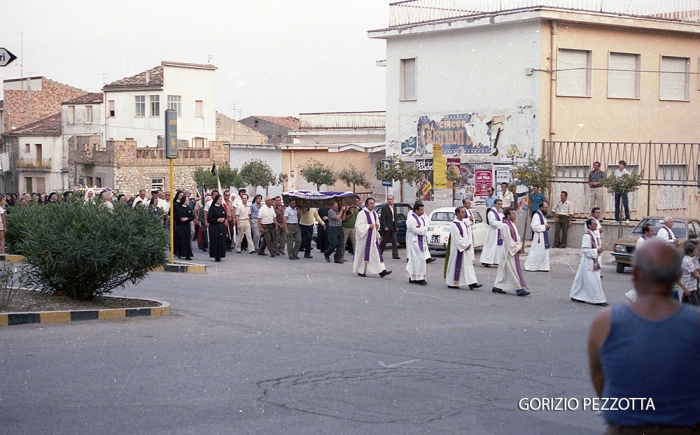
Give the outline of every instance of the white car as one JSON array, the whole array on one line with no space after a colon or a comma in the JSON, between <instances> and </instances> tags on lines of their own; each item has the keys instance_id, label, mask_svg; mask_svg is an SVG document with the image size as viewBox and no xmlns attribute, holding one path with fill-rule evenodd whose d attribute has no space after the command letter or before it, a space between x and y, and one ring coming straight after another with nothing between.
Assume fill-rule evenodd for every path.
<instances>
[{"instance_id":1,"label":"white car","mask_svg":"<svg viewBox=\"0 0 700 435\"><path fill-rule=\"evenodd\" d=\"M450 207L442 207L432 211L429 216L428 221L428 246L431 251L440 252L446 251L450 233L450 227L454 218L454 208ZM474 245L475 249L480 249L483 245L488 232L489 226L483 219L477 210L471 209L475 221L473 227Z\"/></svg>"}]
</instances>

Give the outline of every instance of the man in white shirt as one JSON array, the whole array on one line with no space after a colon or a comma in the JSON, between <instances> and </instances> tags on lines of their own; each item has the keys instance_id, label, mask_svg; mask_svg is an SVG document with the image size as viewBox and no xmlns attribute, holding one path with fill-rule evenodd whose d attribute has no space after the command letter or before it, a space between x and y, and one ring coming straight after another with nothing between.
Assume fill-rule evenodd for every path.
<instances>
[{"instance_id":1,"label":"man in white shirt","mask_svg":"<svg viewBox=\"0 0 700 435\"><path fill-rule=\"evenodd\" d=\"M502 209L513 207L512 206L514 199L513 193L508 190L508 183L504 182L501 185L501 192L499 192L498 196L502 201Z\"/></svg>"},{"instance_id":2,"label":"man in white shirt","mask_svg":"<svg viewBox=\"0 0 700 435\"><path fill-rule=\"evenodd\" d=\"M670 243L678 244L678 239L673 232L672 229L674 222L673 217L668 216L663 219L663 225L657 232L656 236Z\"/></svg>"},{"instance_id":3,"label":"man in white shirt","mask_svg":"<svg viewBox=\"0 0 700 435\"><path fill-rule=\"evenodd\" d=\"M135 198L132 204L132 207L136 207L137 205L146 206L149 204L145 198L146 194L146 190L144 189L140 189L139 191L139 195Z\"/></svg>"},{"instance_id":4,"label":"man in white shirt","mask_svg":"<svg viewBox=\"0 0 700 435\"><path fill-rule=\"evenodd\" d=\"M555 220L555 233L554 248L566 248L568 229L572 224L573 216L573 207L572 203L568 201L568 194L566 191L562 191L560 195L560 200L556 205L553 211L553 213Z\"/></svg>"},{"instance_id":5,"label":"man in white shirt","mask_svg":"<svg viewBox=\"0 0 700 435\"><path fill-rule=\"evenodd\" d=\"M248 246L252 253L254 249L253 238L252 239L250 218L251 212L250 207L247 202L248 198L247 194L241 194L241 204L235 208L235 225L238 231L235 245L237 253L241 253L243 236L247 237Z\"/></svg>"},{"instance_id":6,"label":"man in white shirt","mask_svg":"<svg viewBox=\"0 0 700 435\"><path fill-rule=\"evenodd\" d=\"M265 199L265 204L260 207L258 214L258 223L263 239L260 244L258 255L266 255L265 250L266 246L270 251L270 256L275 257L278 253L278 236L279 232L277 223L276 222L276 216L277 216L273 207L273 198L268 196Z\"/></svg>"},{"instance_id":7,"label":"man in white shirt","mask_svg":"<svg viewBox=\"0 0 700 435\"><path fill-rule=\"evenodd\" d=\"M629 224L630 216L628 202L628 194L621 192L611 192L611 194L614 194L615 200L615 221L619 221L621 219L620 212L620 202L622 202L622 207L624 208L625 218L625 222ZM620 160L618 164L618 168L614 172L615 177L619 178L626 175L629 176L630 172L626 168L626 163L624 160Z\"/></svg>"}]
</instances>

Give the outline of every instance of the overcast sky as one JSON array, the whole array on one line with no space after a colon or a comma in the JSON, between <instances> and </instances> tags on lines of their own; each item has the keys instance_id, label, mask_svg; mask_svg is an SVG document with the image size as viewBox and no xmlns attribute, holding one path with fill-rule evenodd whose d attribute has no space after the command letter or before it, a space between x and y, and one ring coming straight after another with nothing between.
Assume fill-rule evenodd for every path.
<instances>
[{"instance_id":1,"label":"overcast sky","mask_svg":"<svg viewBox=\"0 0 700 435\"><path fill-rule=\"evenodd\" d=\"M102 85L158 66L162 60L195 63L211 63L217 67L217 110L236 119L252 115L296 116L305 112L385 110L385 68L377 67L374 62L386 58L384 41L369 39L366 31L388 27L389 0L168 0L0 0L0 45L19 57L12 65L0 69L0 79L41 76L93 92L100 91Z\"/></svg>"}]
</instances>

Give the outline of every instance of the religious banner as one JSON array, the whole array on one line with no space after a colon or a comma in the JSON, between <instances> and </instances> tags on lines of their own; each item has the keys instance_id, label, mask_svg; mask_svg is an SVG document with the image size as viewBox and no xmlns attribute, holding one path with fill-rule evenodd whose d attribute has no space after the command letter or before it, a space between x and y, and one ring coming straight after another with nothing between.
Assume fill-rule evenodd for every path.
<instances>
[{"instance_id":1,"label":"religious banner","mask_svg":"<svg viewBox=\"0 0 700 435\"><path fill-rule=\"evenodd\" d=\"M474 164L474 197L487 197L489 188L493 187L493 174L491 164Z\"/></svg>"},{"instance_id":2,"label":"religious banner","mask_svg":"<svg viewBox=\"0 0 700 435\"><path fill-rule=\"evenodd\" d=\"M415 161L415 167L422 173L421 177L416 184L416 199L422 201L433 201L433 178L434 174L433 159L421 159Z\"/></svg>"}]
</instances>

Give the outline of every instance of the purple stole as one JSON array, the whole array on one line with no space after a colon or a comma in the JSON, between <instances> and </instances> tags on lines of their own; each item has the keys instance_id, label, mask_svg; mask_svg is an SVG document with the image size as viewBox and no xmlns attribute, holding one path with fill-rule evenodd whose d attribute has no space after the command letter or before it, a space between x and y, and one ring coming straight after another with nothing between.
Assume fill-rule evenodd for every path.
<instances>
[{"instance_id":1,"label":"purple stole","mask_svg":"<svg viewBox=\"0 0 700 435\"><path fill-rule=\"evenodd\" d=\"M501 231L499 228L497 235L497 245L499 246L503 245L503 240L501 235ZM493 212L497 221L501 222L501 219L498 211L494 208L490 211L494 211Z\"/></svg>"},{"instance_id":2,"label":"purple stole","mask_svg":"<svg viewBox=\"0 0 700 435\"><path fill-rule=\"evenodd\" d=\"M550 245L548 237L548 232L546 228L545 227L545 231L543 233L544 235L545 249L550 249ZM539 217L541 224L541 225L545 225L545 221L541 212L537 211L536 213ZM538 244L540 240L540 233L538 233Z\"/></svg>"},{"instance_id":3,"label":"purple stole","mask_svg":"<svg viewBox=\"0 0 700 435\"><path fill-rule=\"evenodd\" d=\"M419 248L423 253L424 249L424 236L420 235L418 237L418 242ZM415 213L412 213L412 215L415 219L419 226L420 225L425 226L425 222L423 218L419 218Z\"/></svg>"},{"instance_id":4,"label":"purple stole","mask_svg":"<svg viewBox=\"0 0 700 435\"><path fill-rule=\"evenodd\" d=\"M457 250L457 253L455 266L454 281L458 282L461 274L461 270L463 255L463 251ZM461 237L464 237L463 229L461 223L457 221L453 221L459 231Z\"/></svg>"},{"instance_id":5,"label":"purple stole","mask_svg":"<svg viewBox=\"0 0 700 435\"><path fill-rule=\"evenodd\" d=\"M674 238L672 232L668 227L664 225L664 226L661 227L666 231L667 236L667 240L672 241Z\"/></svg>"},{"instance_id":6,"label":"purple stole","mask_svg":"<svg viewBox=\"0 0 700 435\"><path fill-rule=\"evenodd\" d=\"M365 249L364 261L369 261L370 258L371 242L374 229L370 228L367 235L367 239ZM373 213L367 210L364 210L366 217L367 223L371 225L372 224L377 223L372 221L372 217ZM380 249L379 241L375 239L375 244L379 255L380 261L383 262L383 257Z\"/></svg>"},{"instance_id":7,"label":"purple stole","mask_svg":"<svg viewBox=\"0 0 700 435\"><path fill-rule=\"evenodd\" d=\"M591 243L594 249L597 249L597 244L595 236L593 234L590 230L586 230L591 240ZM601 270L601 268L599 263L597 259L597 255L596 254L596 258L593 259L593 270L596 271Z\"/></svg>"},{"instance_id":8,"label":"purple stole","mask_svg":"<svg viewBox=\"0 0 700 435\"><path fill-rule=\"evenodd\" d=\"M519 252L514 255L514 259L516 266L516 270L519 279L520 285L524 288L527 286L522 275L520 261ZM513 241L517 241L517 232L510 220L506 218L504 219L505 223L509 226L510 230L510 234Z\"/></svg>"}]
</instances>

